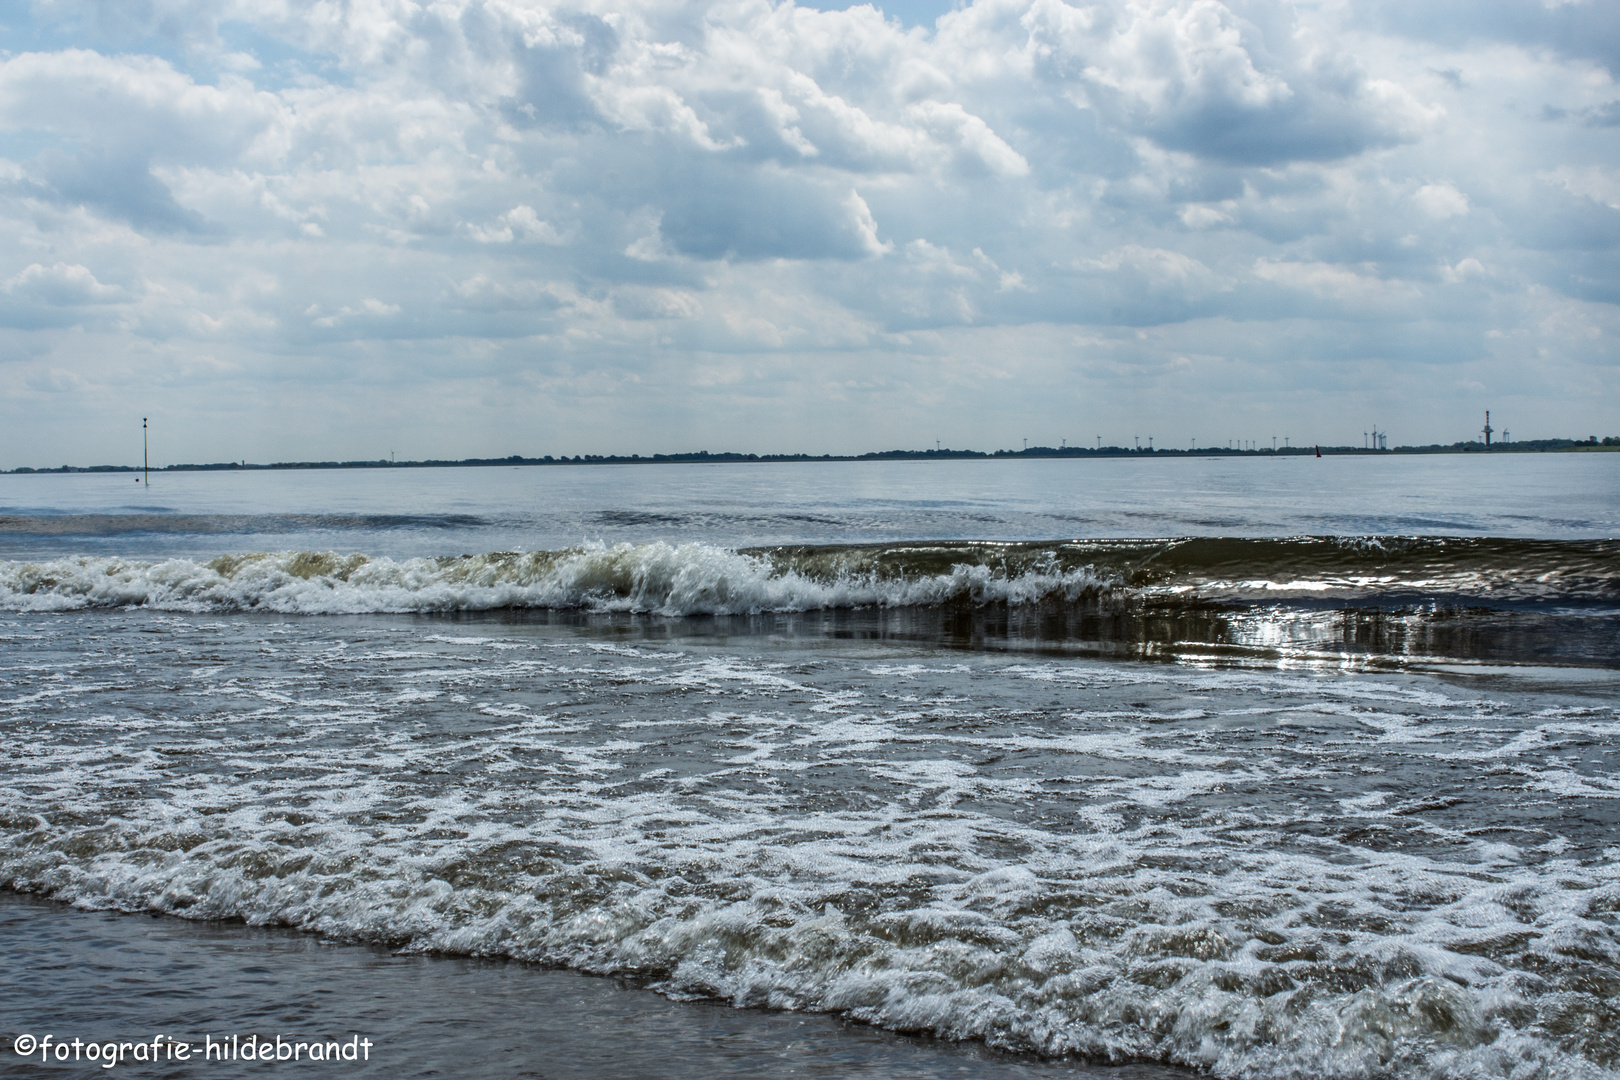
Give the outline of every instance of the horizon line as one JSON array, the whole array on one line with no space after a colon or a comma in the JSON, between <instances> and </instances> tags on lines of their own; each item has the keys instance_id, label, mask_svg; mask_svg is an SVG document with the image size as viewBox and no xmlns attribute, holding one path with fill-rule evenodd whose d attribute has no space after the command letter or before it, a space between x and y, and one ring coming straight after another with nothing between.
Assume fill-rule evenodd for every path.
<instances>
[{"instance_id":1,"label":"horizon line","mask_svg":"<svg viewBox=\"0 0 1620 1080\"><path fill-rule=\"evenodd\" d=\"M396 460L372 459L255 463L240 461L209 463L178 463L148 468L138 465L111 465L39 467L20 466L0 472L6 475L131 472L240 471L384 468L510 467L560 465L711 463L719 464L907 460L1003 460L1015 458L1153 457L1263 457L1362 456L1465 453L1548 452L1591 450L1620 451L1620 436L1590 436L1586 440L1558 438L1488 444L1475 440L1448 444L1406 445L1389 448L1319 445L1237 448L1233 447L1169 448L1149 446L1042 446L986 451L949 449L876 451L859 454L768 454L698 451L667 454L510 456L490 458Z\"/></svg>"}]
</instances>

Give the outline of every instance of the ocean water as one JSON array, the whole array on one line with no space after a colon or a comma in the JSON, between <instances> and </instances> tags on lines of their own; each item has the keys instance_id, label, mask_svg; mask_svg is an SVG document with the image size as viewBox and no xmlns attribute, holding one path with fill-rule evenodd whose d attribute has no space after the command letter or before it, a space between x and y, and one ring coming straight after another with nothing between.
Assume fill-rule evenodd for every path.
<instances>
[{"instance_id":1,"label":"ocean water","mask_svg":"<svg viewBox=\"0 0 1620 1080\"><path fill-rule=\"evenodd\" d=\"M656 1034L748 1018L738 1074L1055 1075L1109 1063L1237 1077L1616 1077L1620 1059L1620 454L1431 457L628 466L163 475L137 490L127 476L0 476L0 887L16 894L0 920L13 945L91 958L102 939L206 975L216 946L284 957L273 1001L318 989L320 964L283 955L345 946L342 985L395 994L388 958L509 1002L493 1030L559 994L616 1031L618 1062L634 1062L638 1024L662 1049L658 1065L605 1066L624 1075L724 1074L704 1041ZM16 1028L71 1016L90 1024L98 986L65 964L50 1002L0 987ZM373 1014L393 1045L387 1075L432 1075L441 1059ZM439 1016L459 994L415 974L396 1010ZM175 915L220 936L132 931L151 919L70 912L43 899L94 911ZM310 1007L282 1011L284 1036L359 1029ZM458 1075L513 1076L512 1056ZM770 1048L795 1039L812 1048L789 1062ZM203 1036L207 998L182 1015ZM782 1025L815 1016L814 1039Z\"/></svg>"}]
</instances>

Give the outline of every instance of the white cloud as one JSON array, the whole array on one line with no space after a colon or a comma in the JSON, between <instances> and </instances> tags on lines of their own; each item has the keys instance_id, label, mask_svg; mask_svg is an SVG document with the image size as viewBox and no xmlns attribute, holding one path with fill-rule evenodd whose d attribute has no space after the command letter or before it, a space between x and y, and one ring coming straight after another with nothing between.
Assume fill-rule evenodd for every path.
<instances>
[{"instance_id":1,"label":"white cloud","mask_svg":"<svg viewBox=\"0 0 1620 1080\"><path fill-rule=\"evenodd\" d=\"M1433 218L1441 220L1465 214L1469 212L1469 202L1467 197L1450 184L1428 184L1419 188L1412 199L1424 213Z\"/></svg>"},{"instance_id":2,"label":"white cloud","mask_svg":"<svg viewBox=\"0 0 1620 1080\"><path fill-rule=\"evenodd\" d=\"M1383 279L1363 268L1318 262L1277 262L1261 259L1254 265L1254 274L1259 279L1326 299L1345 302L1354 305L1379 304L1414 299L1418 294L1416 287L1405 281Z\"/></svg>"},{"instance_id":3,"label":"white cloud","mask_svg":"<svg viewBox=\"0 0 1620 1080\"><path fill-rule=\"evenodd\" d=\"M739 137L723 142L717 141L711 134L709 126L674 88L658 85L624 86L610 79L593 79L590 83L596 103L605 117L626 131L663 132L676 134L707 150L719 150L727 147L744 145L745 141Z\"/></svg>"},{"instance_id":4,"label":"white cloud","mask_svg":"<svg viewBox=\"0 0 1620 1080\"><path fill-rule=\"evenodd\" d=\"M1046 355L1052 386L1125 387L1118 402L1152 402L1156 376L1179 356L1220 371L1209 335L1255 360L1250 381L1219 392L1273 394L1263 356L1317 356L1324 373L1368 357L1427 371L1457 364L1489 386L1490 340L1576 368L1597 364L1620 297L1620 159L1593 124L1616 95L1598 46L1559 37L1543 18L1600 30L1602 4L1512 7L1485 1L1467 35L1446 32L1440 0L1321 5L1277 0L975 0L910 31L866 4L834 12L755 0L463 0L447 5L178 0L121 7L55 0L0 34L0 234L13 261L0 271L0 361L46 386L149 385L155 374L103 371L100 356L138 356L177 388L229 377L240 396L289 394L291 356L304 379L408 397L549 404L536 387L589 388L603 413L556 414L556 427L615 450L614 407L636 411L662 449L680 445L701 408L801 410L833 431L841 419L901 416L926 394L964 430L1059 401L1051 390L1032 405L1000 371L1011 356ZM1616 404L1607 383L1545 406L1549 418ZM468 403L446 429L479 439L492 426ZM46 420L15 405L0 421L42 437ZM791 355L828 379L801 383L771 365ZM102 372L69 384L49 372Z\"/></svg>"},{"instance_id":5,"label":"white cloud","mask_svg":"<svg viewBox=\"0 0 1620 1080\"><path fill-rule=\"evenodd\" d=\"M1233 219L1228 212L1209 205L1197 204L1184 207L1179 214L1181 221L1190 228L1199 229L1209 228L1232 223Z\"/></svg>"},{"instance_id":6,"label":"white cloud","mask_svg":"<svg viewBox=\"0 0 1620 1080\"><path fill-rule=\"evenodd\" d=\"M355 305L344 305L332 314L322 316L318 315L319 308L313 308L307 313L318 316L311 319L312 325L325 328L334 327L342 322L356 318L383 319L400 314L402 310L401 305L388 303L373 297L364 299Z\"/></svg>"},{"instance_id":7,"label":"white cloud","mask_svg":"<svg viewBox=\"0 0 1620 1080\"><path fill-rule=\"evenodd\" d=\"M1620 211L1620 168L1589 165L1585 166L1564 166L1539 174L1541 179L1561 187L1574 195L1589 199Z\"/></svg>"},{"instance_id":8,"label":"white cloud","mask_svg":"<svg viewBox=\"0 0 1620 1080\"><path fill-rule=\"evenodd\" d=\"M163 59L141 56L107 56L85 49L69 49L54 53L26 52L0 61L0 129L45 131L78 137L94 134L101 146L140 151L159 144L168 155L196 158L228 154L252 155L269 150L277 126L288 119L286 104L273 94L256 89L242 77L223 77L217 85L202 85Z\"/></svg>"},{"instance_id":9,"label":"white cloud","mask_svg":"<svg viewBox=\"0 0 1620 1080\"><path fill-rule=\"evenodd\" d=\"M1106 253L1095 259L1085 260L1082 266L1112 274L1125 274L1152 289L1204 293L1222 288L1222 282L1211 269L1197 259L1177 251L1131 244Z\"/></svg>"},{"instance_id":10,"label":"white cloud","mask_svg":"<svg viewBox=\"0 0 1620 1080\"><path fill-rule=\"evenodd\" d=\"M878 236L877 224L867 204L856 191L851 190L846 201L846 205L851 215L853 226L862 246L869 255L876 256L888 253L893 250L893 244L881 241Z\"/></svg>"},{"instance_id":11,"label":"white cloud","mask_svg":"<svg viewBox=\"0 0 1620 1080\"><path fill-rule=\"evenodd\" d=\"M1029 174L1029 165L1026 159L1005 142L980 118L969 113L959 104L927 100L908 106L905 115L941 139L953 142L992 171L1005 177L1019 177Z\"/></svg>"},{"instance_id":12,"label":"white cloud","mask_svg":"<svg viewBox=\"0 0 1620 1080\"><path fill-rule=\"evenodd\" d=\"M61 307L79 305L116 303L128 298L123 289L102 284L85 266L57 263L47 267L35 262L5 281L0 287L7 296L15 300Z\"/></svg>"},{"instance_id":13,"label":"white cloud","mask_svg":"<svg viewBox=\"0 0 1620 1080\"><path fill-rule=\"evenodd\" d=\"M488 227L468 225L466 230L477 242L510 244L516 241L530 241L556 245L565 242L558 230L548 222L540 219L531 206L519 205L501 215L496 224Z\"/></svg>"}]
</instances>

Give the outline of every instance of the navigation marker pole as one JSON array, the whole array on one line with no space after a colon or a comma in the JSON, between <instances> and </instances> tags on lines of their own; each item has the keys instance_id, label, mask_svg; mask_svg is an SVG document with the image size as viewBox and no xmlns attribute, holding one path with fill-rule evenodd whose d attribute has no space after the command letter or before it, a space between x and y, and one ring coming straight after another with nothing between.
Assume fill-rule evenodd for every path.
<instances>
[{"instance_id":1,"label":"navigation marker pole","mask_svg":"<svg viewBox=\"0 0 1620 1080\"><path fill-rule=\"evenodd\" d=\"M147 432L148 426L147 418L143 417L143 464L144 482L145 486L149 488L149 444Z\"/></svg>"}]
</instances>

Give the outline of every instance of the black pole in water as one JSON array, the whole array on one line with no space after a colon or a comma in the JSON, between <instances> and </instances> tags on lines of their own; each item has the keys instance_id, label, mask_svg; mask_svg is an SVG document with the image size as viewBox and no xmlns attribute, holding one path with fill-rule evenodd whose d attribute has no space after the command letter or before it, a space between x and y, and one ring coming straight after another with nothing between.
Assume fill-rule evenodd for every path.
<instances>
[{"instance_id":1,"label":"black pole in water","mask_svg":"<svg viewBox=\"0 0 1620 1080\"><path fill-rule=\"evenodd\" d=\"M149 488L149 446L147 432L147 418L143 417L143 469L145 486Z\"/></svg>"}]
</instances>

